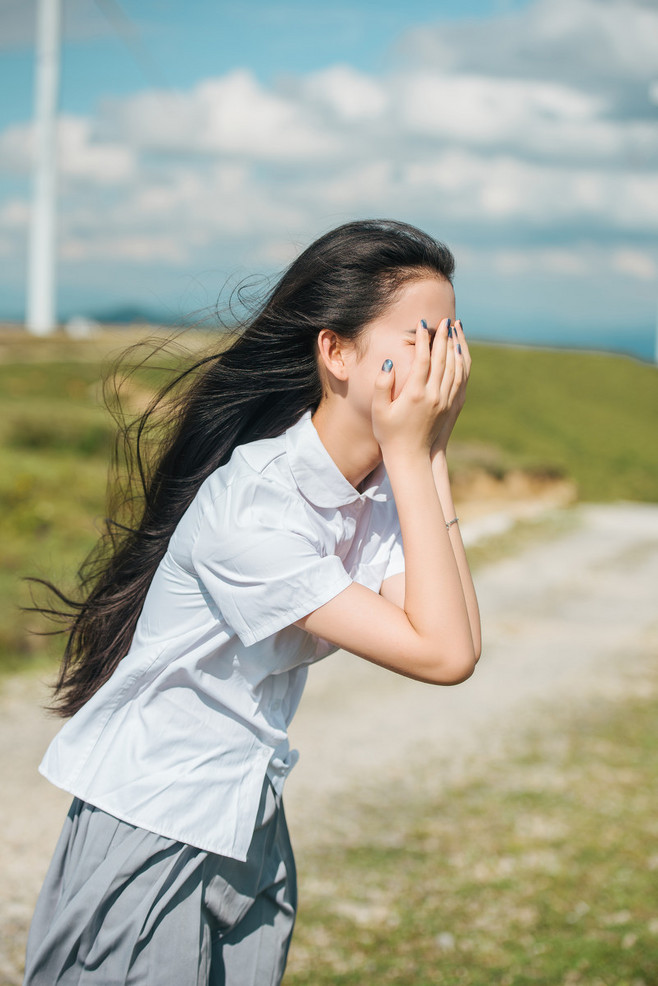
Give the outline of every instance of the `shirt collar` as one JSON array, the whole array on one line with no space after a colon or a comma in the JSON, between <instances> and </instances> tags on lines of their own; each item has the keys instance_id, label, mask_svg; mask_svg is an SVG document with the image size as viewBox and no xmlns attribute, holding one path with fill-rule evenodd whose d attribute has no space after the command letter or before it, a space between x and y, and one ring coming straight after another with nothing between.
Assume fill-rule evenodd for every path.
<instances>
[{"instance_id":1,"label":"shirt collar","mask_svg":"<svg viewBox=\"0 0 658 986\"><path fill-rule=\"evenodd\" d=\"M367 498L376 501L387 501L392 494L384 463L380 462L367 479L367 488L361 493L353 487L341 472L323 444L311 418L309 409L286 433L286 449L291 470L296 483L305 498L318 507L340 507L359 500L363 502Z\"/></svg>"}]
</instances>

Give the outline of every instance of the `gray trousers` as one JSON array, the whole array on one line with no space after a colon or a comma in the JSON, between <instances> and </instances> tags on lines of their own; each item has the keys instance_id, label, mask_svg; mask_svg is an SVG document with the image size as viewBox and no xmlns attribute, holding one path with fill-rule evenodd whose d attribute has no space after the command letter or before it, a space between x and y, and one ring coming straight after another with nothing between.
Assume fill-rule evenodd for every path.
<instances>
[{"instance_id":1,"label":"gray trousers","mask_svg":"<svg viewBox=\"0 0 658 986\"><path fill-rule=\"evenodd\" d=\"M214 854L157 835L124 822L80 800L73 801L37 903L28 938L24 986L216 986L278 986L283 976L296 910L296 872L283 807L267 780L263 789L255 833L245 863Z\"/></svg>"}]
</instances>

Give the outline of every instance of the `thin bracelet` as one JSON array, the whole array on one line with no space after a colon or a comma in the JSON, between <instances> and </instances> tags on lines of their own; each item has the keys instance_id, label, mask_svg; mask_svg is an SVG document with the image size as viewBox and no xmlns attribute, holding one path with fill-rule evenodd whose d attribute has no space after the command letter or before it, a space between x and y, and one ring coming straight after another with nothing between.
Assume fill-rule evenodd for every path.
<instances>
[{"instance_id":1,"label":"thin bracelet","mask_svg":"<svg viewBox=\"0 0 658 986\"><path fill-rule=\"evenodd\" d=\"M458 523L459 518L456 515L451 521L447 522L446 523L446 528L449 532L450 527L453 525Z\"/></svg>"}]
</instances>

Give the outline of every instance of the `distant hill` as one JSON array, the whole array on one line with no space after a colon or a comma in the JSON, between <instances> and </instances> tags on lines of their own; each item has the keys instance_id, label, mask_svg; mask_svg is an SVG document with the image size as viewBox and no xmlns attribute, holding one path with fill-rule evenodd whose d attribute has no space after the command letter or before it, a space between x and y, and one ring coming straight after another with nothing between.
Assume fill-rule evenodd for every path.
<instances>
[{"instance_id":1,"label":"distant hill","mask_svg":"<svg viewBox=\"0 0 658 986\"><path fill-rule=\"evenodd\" d=\"M125 304L88 313L88 317L103 324L125 325L134 324L171 325L184 323L184 319L174 317L171 313L159 312L136 305Z\"/></svg>"}]
</instances>

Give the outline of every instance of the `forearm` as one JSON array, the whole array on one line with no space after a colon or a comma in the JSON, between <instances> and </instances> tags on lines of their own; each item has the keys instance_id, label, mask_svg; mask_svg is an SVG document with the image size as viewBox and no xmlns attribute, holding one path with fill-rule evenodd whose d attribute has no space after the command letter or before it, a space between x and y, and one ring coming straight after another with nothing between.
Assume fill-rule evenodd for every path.
<instances>
[{"instance_id":1,"label":"forearm","mask_svg":"<svg viewBox=\"0 0 658 986\"><path fill-rule=\"evenodd\" d=\"M478 659L481 651L481 628L479 607L470 569L458 524L452 524L448 531L449 539L459 574L463 594L467 610L475 654ZM455 518L456 512L452 497L447 463L445 453L441 451L436 453L432 457L432 470L436 490L446 522Z\"/></svg>"},{"instance_id":2,"label":"forearm","mask_svg":"<svg viewBox=\"0 0 658 986\"><path fill-rule=\"evenodd\" d=\"M477 654L471 628L471 617L463 588L459 564L448 530L430 455L405 458L388 457L384 452L385 462L397 506L405 554L405 589L404 610L413 628L439 659L447 664L463 666L469 674Z\"/></svg>"}]
</instances>

